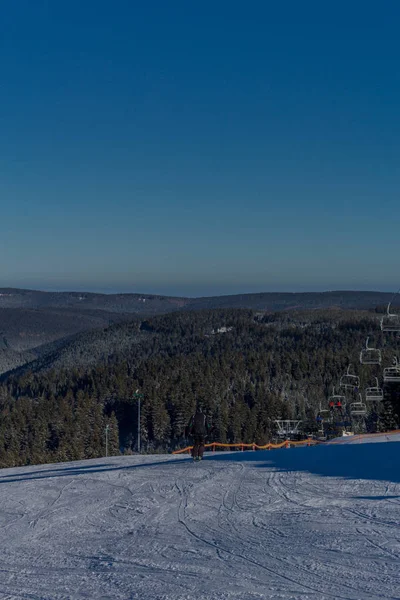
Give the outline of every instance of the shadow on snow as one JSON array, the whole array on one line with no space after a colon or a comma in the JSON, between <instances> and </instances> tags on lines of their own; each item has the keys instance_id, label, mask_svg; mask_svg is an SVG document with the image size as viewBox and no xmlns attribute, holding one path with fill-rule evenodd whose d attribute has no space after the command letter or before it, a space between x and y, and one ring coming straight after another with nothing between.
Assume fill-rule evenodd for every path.
<instances>
[{"instance_id":1,"label":"shadow on snow","mask_svg":"<svg viewBox=\"0 0 400 600\"><path fill-rule=\"evenodd\" d=\"M206 454L205 459L207 464L218 463L239 463L248 462L260 468L269 468L282 471L303 471L322 476L337 477L352 479L383 480L396 483L400 483L400 442L372 443L337 445L327 445L290 449L282 449L267 451L221 452ZM178 457L150 462L141 462L137 464L117 465L106 463L63 467L16 473L0 476L0 484L63 477L74 477L87 474L120 471L127 471L149 467L160 467L169 468L170 466L187 465L193 461L187 456ZM202 468L200 463L192 468ZM379 499L377 496L370 499Z\"/></svg>"},{"instance_id":2,"label":"shadow on snow","mask_svg":"<svg viewBox=\"0 0 400 600\"><path fill-rule=\"evenodd\" d=\"M188 464L183 459L167 460L162 461L148 462L130 465L114 466L112 464L90 465L85 465L73 467L61 467L58 469L47 469L28 472L22 471L20 475L16 473L0 476L0 484L18 482L30 481L63 477L74 477L82 475L89 475L97 473L120 471L128 471L145 467L168 466L172 464Z\"/></svg>"},{"instance_id":3,"label":"shadow on snow","mask_svg":"<svg viewBox=\"0 0 400 600\"><path fill-rule=\"evenodd\" d=\"M400 442L386 442L384 443L373 443L333 445L322 445L311 447L295 448L289 449L283 448L278 450L249 452L219 453L210 457L210 461L234 461L238 462L247 461L262 463L256 466L277 469L287 471L304 471L323 476L340 477L352 479L383 480L400 483Z\"/></svg>"}]
</instances>

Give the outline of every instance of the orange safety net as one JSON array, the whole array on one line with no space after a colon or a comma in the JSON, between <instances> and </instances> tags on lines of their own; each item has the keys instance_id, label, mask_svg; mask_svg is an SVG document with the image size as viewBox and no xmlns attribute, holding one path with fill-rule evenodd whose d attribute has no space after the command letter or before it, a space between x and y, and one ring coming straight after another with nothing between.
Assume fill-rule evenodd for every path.
<instances>
[{"instance_id":1,"label":"orange safety net","mask_svg":"<svg viewBox=\"0 0 400 600\"><path fill-rule=\"evenodd\" d=\"M276 449L285 447L288 448L292 446L305 446L315 445L319 443L318 441L311 439L307 439L302 441L294 441L286 440L280 443L276 444L269 443L264 445L260 445L253 443L248 444L244 443L229 444L213 442L205 445L205 448L212 448L212 452L217 448L237 448L243 451L245 448L248 449L257 450ZM193 447L194 446L189 446L171 453L174 454L190 453Z\"/></svg>"},{"instance_id":2,"label":"orange safety net","mask_svg":"<svg viewBox=\"0 0 400 600\"><path fill-rule=\"evenodd\" d=\"M278 444L269 443L264 445L258 445L254 443L248 444L244 443L228 444L214 442L205 445L205 448L212 448L212 452L217 448L237 448L243 451L245 448L255 450L277 449L285 447L287 448L299 446L309 446L324 443L310 438L302 441L294 441L286 440ZM363 437L380 436L385 436L400 433L400 429L388 432L381 432L374 434L360 434L355 436L351 436L351 440L362 439ZM174 454L191 453L193 446L188 446L188 447L171 452ZM342 439L330 442L331 444L340 443Z\"/></svg>"}]
</instances>

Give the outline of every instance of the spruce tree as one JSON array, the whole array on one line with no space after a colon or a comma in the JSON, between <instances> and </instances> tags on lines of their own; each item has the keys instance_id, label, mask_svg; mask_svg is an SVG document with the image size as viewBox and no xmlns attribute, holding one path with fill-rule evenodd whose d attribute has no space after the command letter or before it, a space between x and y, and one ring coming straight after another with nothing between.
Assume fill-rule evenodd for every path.
<instances>
[{"instance_id":1,"label":"spruce tree","mask_svg":"<svg viewBox=\"0 0 400 600\"><path fill-rule=\"evenodd\" d=\"M398 418L394 411L391 401L388 400L384 402L384 411L380 422L380 426L381 430L386 431L391 431L397 429L398 425Z\"/></svg>"}]
</instances>

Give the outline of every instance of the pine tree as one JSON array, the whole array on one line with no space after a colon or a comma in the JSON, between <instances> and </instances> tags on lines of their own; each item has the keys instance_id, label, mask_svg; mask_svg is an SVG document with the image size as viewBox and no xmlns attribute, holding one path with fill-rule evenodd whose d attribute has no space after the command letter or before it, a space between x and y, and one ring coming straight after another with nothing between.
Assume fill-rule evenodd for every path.
<instances>
[{"instance_id":1,"label":"pine tree","mask_svg":"<svg viewBox=\"0 0 400 600\"><path fill-rule=\"evenodd\" d=\"M118 421L114 412L113 411L111 415L107 420L106 424L110 425L109 426L108 447L108 452L110 456L115 456L120 454L119 439L119 434Z\"/></svg>"},{"instance_id":2,"label":"pine tree","mask_svg":"<svg viewBox=\"0 0 400 600\"><path fill-rule=\"evenodd\" d=\"M380 429L383 431L391 431L397 429L398 425L398 418L394 411L392 403L388 400L384 402L384 411L382 417L380 421Z\"/></svg>"}]
</instances>

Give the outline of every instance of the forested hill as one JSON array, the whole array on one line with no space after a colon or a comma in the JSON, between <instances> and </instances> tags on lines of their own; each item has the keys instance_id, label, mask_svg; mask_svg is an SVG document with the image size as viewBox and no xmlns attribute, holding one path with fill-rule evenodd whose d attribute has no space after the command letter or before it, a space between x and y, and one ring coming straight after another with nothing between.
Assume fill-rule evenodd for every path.
<instances>
[{"instance_id":1,"label":"forested hill","mask_svg":"<svg viewBox=\"0 0 400 600\"><path fill-rule=\"evenodd\" d=\"M330 292L281 293L283 292L251 294L244 294L191 299L184 308L194 310L208 308L245 308L255 310L275 311L338 308L345 310L373 310L377 307L387 306L393 297L393 293L354 291L334 291ZM400 306L400 298L396 296L394 305Z\"/></svg>"},{"instance_id":2,"label":"forested hill","mask_svg":"<svg viewBox=\"0 0 400 600\"><path fill-rule=\"evenodd\" d=\"M374 383L373 376L381 377L381 367L359 365L359 354L369 334L371 344L383 350L383 366L391 365L400 341L393 335L385 335L380 331L378 315L366 312L346 311L301 311L262 314L256 311L228 309L177 313L135 320L75 338L70 345L54 351L37 370L7 376L0 388L0 465L5 465L87 458L105 455L105 424L111 425L111 452L136 450L137 401L133 396L137 388L143 394L141 420L142 449L149 452L170 450L184 443L181 435L197 401L201 399L214 426L214 439L221 441L253 441L264 443L275 435L274 418L300 418L309 432L315 427L315 418L321 407L327 407L327 398L350 364L361 379L361 389ZM396 427L400 410L400 398L396 387L388 386L379 416L376 412L355 426L370 430Z\"/></svg>"},{"instance_id":3,"label":"forested hill","mask_svg":"<svg viewBox=\"0 0 400 600\"><path fill-rule=\"evenodd\" d=\"M105 327L113 323L129 320L135 317L142 318L175 312L190 312L199 310L221 308L242 308L264 312L271 311L337 308L343 310L384 310L391 298L391 294L376 292L279 293L246 294L216 297L186 298L139 294L101 294L73 292L63 292L57 293L7 288L0 288L0 374L11 370L41 358L51 350L51 345L57 348L63 345L75 334Z\"/></svg>"},{"instance_id":4,"label":"forested hill","mask_svg":"<svg viewBox=\"0 0 400 600\"><path fill-rule=\"evenodd\" d=\"M291 293L276 292L272 293L259 293L193 298L143 294L101 294L81 292L47 292L9 288L0 288L0 308L19 308L32 309L65 308L83 311L91 309L113 312L142 314L147 315L164 313L181 310L193 310L219 308L244 308L269 311L301 309L313 309L335 307L346 309L372 309L379 305L387 305L394 294L382 292L346 291Z\"/></svg>"},{"instance_id":5,"label":"forested hill","mask_svg":"<svg viewBox=\"0 0 400 600\"><path fill-rule=\"evenodd\" d=\"M48 352L50 343L56 346L66 342L72 336L80 332L107 327L111 324L132 318L131 314L113 312L93 309L79 310L72 308L0 308L0 373L5 372L31 361Z\"/></svg>"},{"instance_id":6,"label":"forested hill","mask_svg":"<svg viewBox=\"0 0 400 600\"><path fill-rule=\"evenodd\" d=\"M118 313L159 314L181 309L186 303L188 299L146 294L102 294L82 292L47 292L32 290L26 290L10 288L0 288L0 308L51 309L72 309L76 311L99 310Z\"/></svg>"},{"instance_id":7,"label":"forested hill","mask_svg":"<svg viewBox=\"0 0 400 600\"><path fill-rule=\"evenodd\" d=\"M186 353L186 340L191 339L202 344L216 333L229 333L228 338L231 339L232 318L235 324L238 318L245 321L247 327L262 323L275 323L276 328L297 326L302 327L321 322L340 324L344 321L366 319L376 328L379 323L380 314L366 311L339 311L332 309L327 310L274 312L254 311L242 309L215 309L209 310L181 312L145 318L132 315L130 319L108 326L81 332L76 335L71 335L40 347L28 362L3 374L0 379L6 380L12 372L14 377L29 373L39 373L44 371L77 368L85 368L101 364L107 364L116 357L122 360L133 352L135 357L147 355L151 352L160 352L162 347L157 344L170 346L172 339L181 353Z\"/></svg>"}]
</instances>

